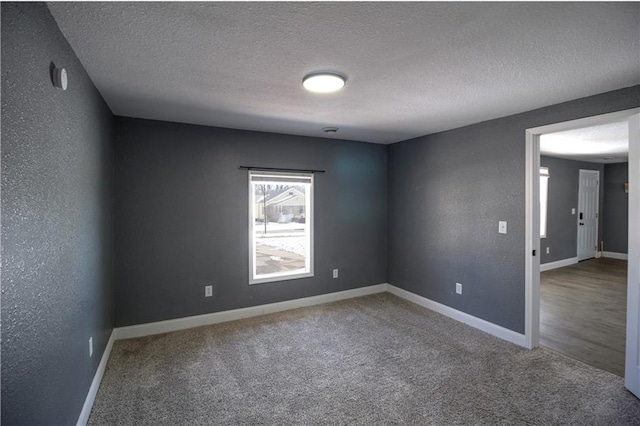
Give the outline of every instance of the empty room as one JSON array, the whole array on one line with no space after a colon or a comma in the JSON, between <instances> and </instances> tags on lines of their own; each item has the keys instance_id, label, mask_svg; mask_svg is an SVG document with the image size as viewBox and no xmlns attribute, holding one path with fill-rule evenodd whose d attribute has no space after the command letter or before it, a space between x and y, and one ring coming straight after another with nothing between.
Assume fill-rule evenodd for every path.
<instances>
[{"instance_id":1,"label":"empty room","mask_svg":"<svg viewBox=\"0 0 640 426\"><path fill-rule=\"evenodd\" d=\"M640 417L640 3L409 2L2 2L1 7L1 422L7 425L385 424L638 424ZM591 362L596 352L587 345L574 354L548 344L546 273L625 252L615 290L621 295L616 305L585 304L586 309L600 313L588 326L598 330L618 317L615 371ZM592 231L594 259L578 258L579 206L556 192L564 159L549 157L546 136L616 123L627 137L626 168L600 163L591 167L603 176L601 229ZM556 205L572 228L570 251L561 254L552 211ZM570 284L580 295L591 282L573 279ZM558 317L554 324L563 326L574 318Z\"/></svg>"}]
</instances>

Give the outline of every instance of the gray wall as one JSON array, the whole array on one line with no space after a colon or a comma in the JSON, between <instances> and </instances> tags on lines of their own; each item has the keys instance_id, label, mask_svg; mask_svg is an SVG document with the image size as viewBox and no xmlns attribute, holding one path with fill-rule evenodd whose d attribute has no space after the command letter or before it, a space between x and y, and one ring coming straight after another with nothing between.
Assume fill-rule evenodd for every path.
<instances>
[{"instance_id":1,"label":"gray wall","mask_svg":"<svg viewBox=\"0 0 640 426\"><path fill-rule=\"evenodd\" d=\"M112 283L112 205L110 196L112 176L112 116L43 3L1 4L2 113L2 425L67 425L76 423L113 325ZM70 83L67 91L53 88L50 76L50 62L68 69ZM94 338L94 355L89 359L89 336Z\"/></svg>"},{"instance_id":2,"label":"gray wall","mask_svg":"<svg viewBox=\"0 0 640 426\"><path fill-rule=\"evenodd\" d=\"M386 282L387 147L382 145L234 130L147 120L116 118L116 325L122 326L181 317L305 297ZM315 177L315 277L248 286L248 172L238 168L242 165L251 166L327 170ZM212 285L214 297L204 298L204 285ZM339 279L331 279L331 268L340 268Z\"/></svg>"},{"instance_id":3,"label":"gray wall","mask_svg":"<svg viewBox=\"0 0 640 426\"><path fill-rule=\"evenodd\" d=\"M600 171L599 197L598 248L603 234L603 217L606 213L604 206L604 185L602 184L604 171L603 164L576 161L545 156L541 156L541 166L549 168L548 220L547 237L541 239L541 264L576 257L577 253L577 232L579 173L580 169ZM576 215L571 214L571 208L576 208ZM546 254L546 247L550 248L550 253Z\"/></svg>"},{"instance_id":4,"label":"gray wall","mask_svg":"<svg viewBox=\"0 0 640 426\"><path fill-rule=\"evenodd\" d=\"M640 85L598 95L394 144L389 147L388 237L389 241L389 283L520 333L524 332L525 307L524 284L525 233L525 129L640 106ZM508 220L508 234L497 234L498 220ZM463 295L455 295L455 282L463 283Z\"/></svg>"},{"instance_id":5,"label":"gray wall","mask_svg":"<svg viewBox=\"0 0 640 426\"><path fill-rule=\"evenodd\" d=\"M116 202L117 294L115 319L120 326L281 301L390 281L396 285L521 333L524 327L524 128L640 106L640 86L626 89L395 144L391 147L131 119L116 119ZM112 216L112 116L43 4L2 4L2 421L6 424L72 424L76 421L114 322ZM326 169L316 179L316 276L312 278L249 286L247 266L247 175L238 165ZM65 92L51 87L50 62L68 69L71 87ZM509 221L509 234L497 234L497 220ZM204 299L202 287L209 284L214 286L214 298ZM454 296L454 282L464 283L464 295ZM94 337L94 358L88 358L88 337ZM331 268L340 268L340 279L331 280Z\"/></svg>"},{"instance_id":6,"label":"gray wall","mask_svg":"<svg viewBox=\"0 0 640 426\"><path fill-rule=\"evenodd\" d=\"M623 184L628 181L628 163L616 163L604 165L604 213L603 218L604 224L603 229L604 251L622 253L628 253L628 194L624 192Z\"/></svg>"}]
</instances>

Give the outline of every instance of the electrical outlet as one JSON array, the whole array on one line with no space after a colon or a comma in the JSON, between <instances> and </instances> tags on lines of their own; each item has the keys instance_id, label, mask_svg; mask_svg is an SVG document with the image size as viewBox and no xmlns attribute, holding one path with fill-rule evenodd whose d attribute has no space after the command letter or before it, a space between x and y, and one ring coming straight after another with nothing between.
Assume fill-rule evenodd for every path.
<instances>
[{"instance_id":1,"label":"electrical outlet","mask_svg":"<svg viewBox=\"0 0 640 426\"><path fill-rule=\"evenodd\" d=\"M89 356L92 357L93 351L93 342L92 337L90 337L89 342Z\"/></svg>"},{"instance_id":2,"label":"electrical outlet","mask_svg":"<svg viewBox=\"0 0 640 426\"><path fill-rule=\"evenodd\" d=\"M550 248L548 247L546 247L546 254L550 254Z\"/></svg>"},{"instance_id":3,"label":"electrical outlet","mask_svg":"<svg viewBox=\"0 0 640 426\"><path fill-rule=\"evenodd\" d=\"M205 297L212 297L212 286L210 285L206 286L205 287Z\"/></svg>"},{"instance_id":4,"label":"electrical outlet","mask_svg":"<svg viewBox=\"0 0 640 426\"><path fill-rule=\"evenodd\" d=\"M507 222L505 221L499 221L498 233L505 234L507 233Z\"/></svg>"},{"instance_id":5,"label":"electrical outlet","mask_svg":"<svg viewBox=\"0 0 640 426\"><path fill-rule=\"evenodd\" d=\"M332 272L333 279L334 279L338 278L339 272L338 274L338 269L333 269Z\"/></svg>"},{"instance_id":6,"label":"electrical outlet","mask_svg":"<svg viewBox=\"0 0 640 426\"><path fill-rule=\"evenodd\" d=\"M456 293L458 294L462 294L462 284L460 283L456 283Z\"/></svg>"}]
</instances>

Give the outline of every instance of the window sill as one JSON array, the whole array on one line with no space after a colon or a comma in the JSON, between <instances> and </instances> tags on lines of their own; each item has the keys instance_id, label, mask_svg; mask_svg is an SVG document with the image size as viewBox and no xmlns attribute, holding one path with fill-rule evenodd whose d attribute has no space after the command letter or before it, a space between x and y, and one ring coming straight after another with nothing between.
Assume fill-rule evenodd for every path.
<instances>
[{"instance_id":1,"label":"window sill","mask_svg":"<svg viewBox=\"0 0 640 426\"><path fill-rule=\"evenodd\" d=\"M303 273L289 274L280 274L266 275L256 279L249 279L249 285L260 284L275 282L285 281L299 279L312 277L314 276L313 272L301 272Z\"/></svg>"}]
</instances>

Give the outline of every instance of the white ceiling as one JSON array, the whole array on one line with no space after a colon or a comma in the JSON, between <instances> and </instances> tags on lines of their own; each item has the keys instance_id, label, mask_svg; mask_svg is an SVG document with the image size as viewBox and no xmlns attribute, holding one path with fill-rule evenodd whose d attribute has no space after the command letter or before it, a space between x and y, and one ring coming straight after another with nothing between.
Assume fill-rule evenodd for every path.
<instances>
[{"instance_id":1,"label":"white ceiling","mask_svg":"<svg viewBox=\"0 0 640 426\"><path fill-rule=\"evenodd\" d=\"M264 131L385 143L390 143L603 92L640 84L640 3L412 3L390 2L360 3L318 3L224 2L210 3L67 2L47 4L59 26L114 114L125 116ZM347 86L340 92L328 95L305 93L300 82L305 74L321 70L339 71L347 76ZM320 130L327 125L341 128L336 135L326 135Z\"/></svg>"},{"instance_id":2,"label":"white ceiling","mask_svg":"<svg viewBox=\"0 0 640 426\"><path fill-rule=\"evenodd\" d=\"M540 150L542 155L584 161L603 163L616 163L628 161L628 149L629 145L628 136L628 121L621 122L541 135L540 140Z\"/></svg>"}]
</instances>

